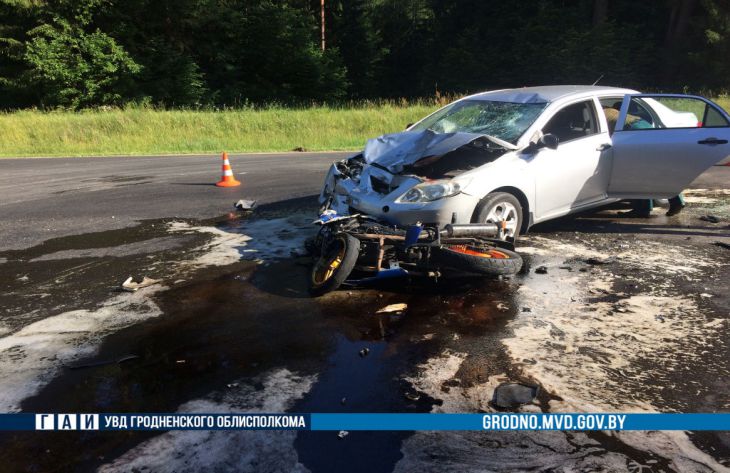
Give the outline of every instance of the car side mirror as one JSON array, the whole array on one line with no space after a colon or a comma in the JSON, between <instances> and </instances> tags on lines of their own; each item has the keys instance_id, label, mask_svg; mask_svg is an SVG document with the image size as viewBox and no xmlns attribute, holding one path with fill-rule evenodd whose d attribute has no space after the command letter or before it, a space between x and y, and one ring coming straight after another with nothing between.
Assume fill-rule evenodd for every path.
<instances>
[{"instance_id":1,"label":"car side mirror","mask_svg":"<svg viewBox=\"0 0 730 473\"><path fill-rule=\"evenodd\" d=\"M540 137L539 142L539 147L545 147L553 150L557 149L559 144L559 140L557 136L553 134L548 133Z\"/></svg>"}]
</instances>

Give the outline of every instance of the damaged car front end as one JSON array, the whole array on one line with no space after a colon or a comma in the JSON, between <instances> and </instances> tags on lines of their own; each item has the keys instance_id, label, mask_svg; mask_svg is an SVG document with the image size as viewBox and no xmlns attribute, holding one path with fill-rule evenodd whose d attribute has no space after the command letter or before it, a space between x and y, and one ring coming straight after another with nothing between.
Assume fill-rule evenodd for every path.
<instances>
[{"instance_id":1,"label":"damaged car front end","mask_svg":"<svg viewBox=\"0 0 730 473\"><path fill-rule=\"evenodd\" d=\"M442 227L447 224L464 224L473 222L475 210L486 193L490 164L507 155L515 156L520 147L516 145L517 141L539 116L547 105L545 101L523 97L521 102L512 102L469 99L458 101L425 118L404 132L384 135L368 141L363 152L333 164L330 169L320 196L322 210L333 209L342 215L356 213L366 214L393 225L405 226L419 222Z\"/></svg>"},{"instance_id":2,"label":"damaged car front end","mask_svg":"<svg viewBox=\"0 0 730 473\"><path fill-rule=\"evenodd\" d=\"M480 197L469 192L470 177L467 172L493 161L516 147L492 136L460 132L444 134L437 134L430 130L385 135L369 141L363 153L332 164L319 199L324 209L334 209L340 214L362 213L376 217L390 224L403 226L419 222L441 226L451 223L468 223Z\"/></svg>"}]
</instances>

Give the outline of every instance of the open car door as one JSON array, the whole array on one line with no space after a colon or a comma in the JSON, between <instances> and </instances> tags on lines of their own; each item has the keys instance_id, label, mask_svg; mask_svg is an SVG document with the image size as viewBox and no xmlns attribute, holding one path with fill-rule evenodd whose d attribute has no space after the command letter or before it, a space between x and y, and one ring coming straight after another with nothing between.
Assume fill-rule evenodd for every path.
<instances>
[{"instance_id":1,"label":"open car door","mask_svg":"<svg viewBox=\"0 0 730 473\"><path fill-rule=\"evenodd\" d=\"M704 98L697 96L666 94L625 95L622 103L615 131L612 137L613 163L608 189L608 197L627 198L667 198L679 194L697 177L713 165L730 158L730 116L716 104Z\"/></svg>"}]
</instances>

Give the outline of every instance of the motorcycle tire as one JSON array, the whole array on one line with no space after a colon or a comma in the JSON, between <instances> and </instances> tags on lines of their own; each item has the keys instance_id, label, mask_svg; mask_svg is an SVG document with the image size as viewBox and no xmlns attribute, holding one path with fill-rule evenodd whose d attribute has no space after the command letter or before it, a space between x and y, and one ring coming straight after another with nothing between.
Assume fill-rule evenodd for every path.
<instances>
[{"instance_id":1,"label":"motorcycle tire","mask_svg":"<svg viewBox=\"0 0 730 473\"><path fill-rule=\"evenodd\" d=\"M467 272L496 276L502 276L513 275L519 272L523 265L523 261L519 254L509 250L486 245L472 244L453 244L445 243L440 247L433 250L431 256L432 262L440 266Z\"/></svg>"},{"instance_id":2,"label":"motorcycle tire","mask_svg":"<svg viewBox=\"0 0 730 473\"><path fill-rule=\"evenodd\" d=\"M333 236L332 241L328 243L326 248L314 264L310 274L310 285L309 290L310 294L316 297L320 296L337 289L346 280L353 270L359 257L360 247L360 241L356 238L346 233L339 233Z\"/></svg>"}]
</instances>

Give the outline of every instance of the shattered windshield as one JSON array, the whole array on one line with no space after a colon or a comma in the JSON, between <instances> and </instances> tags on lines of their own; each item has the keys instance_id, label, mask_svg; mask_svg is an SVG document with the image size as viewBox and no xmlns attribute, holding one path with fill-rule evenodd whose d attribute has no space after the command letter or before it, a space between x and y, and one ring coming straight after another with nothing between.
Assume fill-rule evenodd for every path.
<instances>
[{"instance_id":1,"label":"shattered windshield","mask_svg":"<svg viewBox=\"0 0 730 473\"><path fill-rule=\"evenodd\" d=\"M548 103L517 103L477 100L461 100L433 114L414 126L411 130L420 131L428 129L436 133L446 133L463 132L489 135L514 144L525 131L531 126L546 107Z\"/></svg>"}]
</instances>

